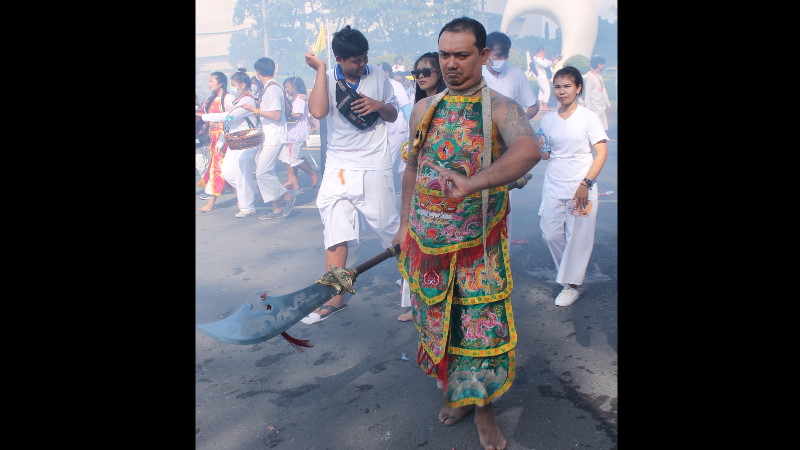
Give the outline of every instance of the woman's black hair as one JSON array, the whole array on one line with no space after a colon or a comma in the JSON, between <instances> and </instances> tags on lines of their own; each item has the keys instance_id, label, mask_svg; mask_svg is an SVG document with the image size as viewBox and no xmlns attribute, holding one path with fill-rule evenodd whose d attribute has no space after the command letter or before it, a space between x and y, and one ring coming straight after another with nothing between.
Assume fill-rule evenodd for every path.
<instances>
[{"instance_id":1,"label":"woman's black hair","mask_svg":"<svg viewBox=\"0 0 800 450\"><path fill-rule=\"evenodd\" d=\"M286 79L283 83L291 83L295 87L298 94L304 94L308 95L307 89L302 79L298 76L294 76Z\"/></svg>"},{"instance_id":2,"label":"woman's black hair","mask_svg":"<svg viewBox=\"0 0 800 450\"><path fill-rule=\"evenodd\" d=\"M554 80L559 77L564 77L571 78L577 87L581 87L581 92L577 95L582 96L584 95L583 86L583 78L579 70L572 66L564 66L555 73L552 79Z\"/></svg>"},{"instance_id":3,"label":"woman's black hair","mask_svg":"<svg viewBox=\"0 0 800 450\"><path fill-rule=\"evenodd\" d=\"M223 87L223 93L221 97L221 106L223 112L225 110L224 101L227 91L228 80L226 75L221 72L213 72L209 75L215 77L218 83L220 83ZM206 100L204 106L204 112L207 113L210 106L213 101L217 96L217 92L212 92L210 96Z\"/></svg>"},{"instance_id":4,"label":"woman's black hair","mask_svg":"<svg viewBox=\"0 0 800 450\"><path fill-rule=\"evenodd\" d=\"M423 59L427 59L430 63L430 65L438 71L438 82L436 88L436 93L442 92L447 87L444 81L440 66L439 57L438 52L427 52L420 56L415 62L413 67L416 71L418 65ZM414 103L415 103L422 99L427 97L427 93L422 89L419 86L415 78L415 98Z\"/></svg>"},{"instance_id":5,"label":"woman's black hair","mask_svg":"<svg viewBox=\"0 0 800 450\"><path fill-rule=\"evenodd\" d=\"M251 80L249 75L245 71L241 69L237 72L231 75L231 81L237 83L241 83L239 82L245 83L247 90L249 91L251 84Z\"/></svg>"}]
</instances>

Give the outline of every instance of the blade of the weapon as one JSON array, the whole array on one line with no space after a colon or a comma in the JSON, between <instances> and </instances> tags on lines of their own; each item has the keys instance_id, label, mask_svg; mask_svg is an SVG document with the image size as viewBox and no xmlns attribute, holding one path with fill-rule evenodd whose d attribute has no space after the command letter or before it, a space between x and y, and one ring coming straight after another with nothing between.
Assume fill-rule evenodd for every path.
<instances>
[{"instance_id":1,"label":"blade of the weapon","mask_svg":"<svg viewBox=\"0 0 800 450\"><path fill-rule=\"evenodd\" d=\"M336 288L325 284L315 283L296 292L279 296L263 298L256 307L250 301L242 305L236 313L224 319L214 322L196 325L197 329L207 335L224 342L240 345L247 345L265 341L282 333L337 294ZM399 244L385 250L376 256L352 269L353 280L360 274L392 256L399 254L400 248Z\"/></svg>"},{"instance_id":2,"label":"blade of the weapon","mask_svg":"<svg viewBox=\"0 0 800 450\"><path fill-rule=\"evenodd\" d=\"M224 319L214 322L196 325L197 329L207 335L224 342L241 345L247 345L265 341L285 331L314 310L336 295L336 289L332 286L315 283L301 290L288 294L272 297L268 297L254 305L249 302L242 305L236 313Z\"/></svg>"}]
</instances>

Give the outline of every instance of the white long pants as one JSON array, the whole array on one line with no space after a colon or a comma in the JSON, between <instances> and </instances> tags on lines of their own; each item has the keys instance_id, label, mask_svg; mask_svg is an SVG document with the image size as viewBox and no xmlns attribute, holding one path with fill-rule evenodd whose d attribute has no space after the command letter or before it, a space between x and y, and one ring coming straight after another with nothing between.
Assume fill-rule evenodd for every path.
<instances>
[{"instance_id":1,"label":"white long pants","mask_svg":"<svg viewBox=\"0 0 800 450\"><path fill-rule=\"evenodd\" d=\"M400 149L403 143L405 143L408 139L408 132L407 128L405 133L389 134L388 137L388 144L392 152L392 156L393 166L396 174L401 175L405 171L406 163L402 158Z\"/></svg>"},{"instance_id":2,"label":"white long pants","mask_svg":"<svg viewBox=\"0 0 800 450\"><path fill-rule=\"evenodd\" d=\"M255 173L256 168L255 157L260 147L254 147L249 149L239 150L234 150L228 149L221 167L221 173L223 177L236 191L238 207L243 212L255 211L255 197L258 190L258 186Z\"/></svg>"},{"instance_id":3,"label":"white long pants","mask_svg":"<svg viewBox=\"0 0 800 450\"><path fill-rule=\"evenodd\" d=\"M553 258L557 271L556 282L560 284L571 284L582 285L593 247L598 206L597 198L591 199L592 207L588 217L576 216L568 212L566 205L571 200L548 198L543 198L539 211L541 217L540 226L544 240Z\"/></svg>"},{"instance_id":4,"label":"white long pants","mask_svg":"<svg viewBox=\"0 0 800 450\"><path fill-rule=\"evenodd\" d=\"M549 102L551 89L550 80L545 76L540 76L542 77L537 76L537 82L539 87L538 96L537 95L538 100L542 102L546 105Z\"/></svg>"},{"instance_id":5,"label":"white long pants","mask_svg":"<svg viewBox=\"0 0 800 450\"><path fill-rule=\"evenodd\" d=\"M261 149L256 153L255 160L255 171L257 183L260 193L265 203L275 200L286 192L287 188L283 186L276 173L276 166L282 148L284 143L276 145L262 145Z\"/></svg>"}]
</instances>

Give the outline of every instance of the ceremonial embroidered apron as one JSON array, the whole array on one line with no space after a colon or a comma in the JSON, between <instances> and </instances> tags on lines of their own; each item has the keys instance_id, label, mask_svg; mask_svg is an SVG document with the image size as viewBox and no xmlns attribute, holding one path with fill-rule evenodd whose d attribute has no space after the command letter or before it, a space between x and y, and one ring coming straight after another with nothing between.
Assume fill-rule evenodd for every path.
<instances>
[{"instance_id":1,"label":"ceremonial embroidered apron","mask_svg":"<svg viewBox=\"0 0 800 450\"><path fill-rule=\"evenodd\" d=\"M409 218L409 232L403 244L398 267L410 285L412 308L420 339L417 361L426 373L442 381L448 408L472 404L484 406L507 391L513 381L515 372L514 349L517 339L509 295L513 287L509 259L506 223L509 196L506 186L490 189L485 231L487 259L493 270L485 271L483 213L481 191L459 200L444 198L435 170L422 166L426 160L471 176L480 169L483 149L483 117L480 98L446 95L438 104L419 154L415 190L412 196ZM492 161L498 157L496 130L492 126Z\"/></svg>"}]
</instances>

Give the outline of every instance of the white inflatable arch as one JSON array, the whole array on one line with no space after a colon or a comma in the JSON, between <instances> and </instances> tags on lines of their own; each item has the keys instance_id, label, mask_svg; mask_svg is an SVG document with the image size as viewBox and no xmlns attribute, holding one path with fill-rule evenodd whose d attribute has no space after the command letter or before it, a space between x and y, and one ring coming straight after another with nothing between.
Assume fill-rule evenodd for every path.
<instances>
[{"instance_id":1,"label":"white inflatable arch","mask_svg":"<svg viewBox=\"0 0 800 450\"><path fill-rule=\"evenodd\" d=\"M556 22L560 30L562 41L561 53L564 58L553 66L553 72L559 69L570 56L581 55L591 58L597 35L598 21L599 17L595 0L508 0L502 16L500 31L506 33L512 20L526 14L536 14L544 16ZM532 54L536 49L531 49Z\"/></svg>"}]
</instances>

